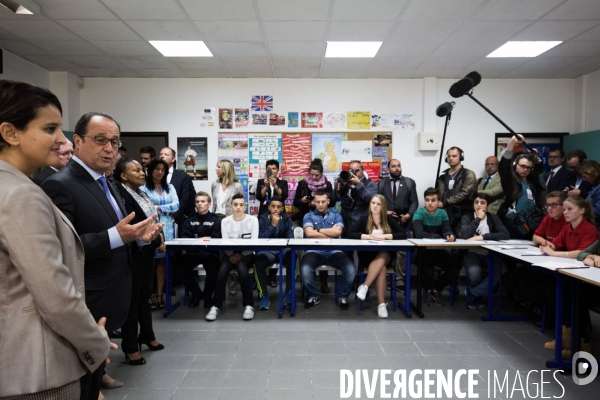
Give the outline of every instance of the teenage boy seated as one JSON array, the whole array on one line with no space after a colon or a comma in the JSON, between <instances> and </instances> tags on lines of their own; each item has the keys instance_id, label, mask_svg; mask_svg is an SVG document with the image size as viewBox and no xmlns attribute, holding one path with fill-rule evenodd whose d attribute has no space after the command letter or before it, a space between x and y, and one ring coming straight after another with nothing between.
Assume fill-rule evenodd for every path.
<instances>
[{"instance_id":1,"label":"teenage boy seated","mask_svg":"<svg viewBox=\"0 0 600 400\"><path fill-rule=\"evenodd\" d=\"M423 283L423 297L426 305L431 305L432 300L436 305L444 305L445 302L440 292L448 285L456 280L460 272L461 266L458 256L450 250L444 249L426 249L424 250L419 250L421 282ZM455 238L451 230L448 215L444 209L438 208L439 194L437 189L430 187L424 192L425 202L425 207L417 210L413 217L413 229L416 238L444 239L450 242L454 242ZM434 286L434 266L440 266L444 272Z\"/></svg>"},{"instance_id":2,"label":"teenage boy seated","mask_svg":"<svg viewBox=\"0 0 600 400\"><path fill-rule=\"evenodd\" d=\"M552 241L561 231L567 223L563 214L564 211L563 204L567 197L567 193L563 191L551 191L546 197L546 202L545 207L547 211L547 215L543 219L533 236L534 244L541 245L548 241Z\"/></svg>"},{"instance_id":3,"label":"teenage boy seated","mask_svg":"<svg viewBox=\"0 0 600 400\"><path fill-rule=\"evenodd\" d=\"M268 213L264 213L259 219L259 238L264 239L271 239L275 238L290 239L294 237L292 220L284 213L284 201L282 197L274 195L268 205ZM259 310L268 310L270 306L268 291L267 274L266 272L267 268L275 263L279 263L279 251L260 251L256 255L254 274L260 299ZM290 279L291 249L287 246L283 251L283 263L286 268L286 288L284 300L284 305L290 304L291 300L290 293Z\"/></svg>"},{"instance_id":4,"label":"teenage boy seated","mask_svg":"<svg viewBox=\"0 0 600 400\"><path fill-rule=\"evenodd\" d=\"M224 301L227 281L230 272L235 268L238 273L242 294L242 298L244 310L243 317L244 320L251 320L254 316L254 304L252 286L249 275L248 270L254 263L254 253L251 251L226 251L219 270L215 290L214 303L209 312L205 317L207 321L214 321L217 317ZM236 194L232 196L231 207L233 211L233 215L227 217L222 220L221 227L221 231L223 239L258 239L259 235L259 228L258 219L253 216L245 214L246 207L244 195L240 194Z\"/></svg>"},{"instance_id":5,"label":"teenage boy seated","mask_svg":"<svg viewBox=\"0 0 600 400\"><path fill-rule=\"evenodd\" d=\"M192 295L187 306L191 308L198 307L200 301L204 299L204 308L210 308L213 304L213 296L220 264L219 252L209 251L188 251L183 256L176 269L177 273L185 287ZM182 238L221 238L221 218L209 211L211 204L211 198L209 194L205 192L198 192L195 197L195 202L196 212L189 216L184 222L182 230ZM196 275L193 270L198 264L202 264L206 273L204 291L203 293L196 280Z\"/></svg>"},{"instance_id":6,"label":"teenage boy seated","mask_svg":"<svg viewBox=\"0 0 600 400\"><path fill-rule=\"evenodd\" d=\"M509 232L497 215L488 212L488 208L490 197L485 193L478 193L473 204L474 212L465 214L461 220L461 232L464 239L475 241L489 240L493 241L506 240L510 239ZM472 309L484 307L484 299L488 293L488 276L483 273L483 268L487 266L487 250L473 249L468 252L464 257L462 263L469 279L469 287L468 306ZM494 276L493 280L494 284L499 281L502 271L502 259L497 255L493 255L494 271Z\"/></svg>"},{"instance_id":7,"label":"teenage boy seated","mask_svg":"<svg viewBox=\"0 0 600 400\"><path fill-rule=\"evenodd\" d=\"M343 310L348 310L349 306L347 301L355 276L355 267L352 260L343 252L339 250L311 250L306 252L302 258L300 270L307 293L307 300L304 308L311 308L319 304L319 291L315 283L314 270L321 265L327 265L341 271L342 275L341 281L337 283L339 287L338 307ZM313 202L316 208L304 216L303 222L304 234L306 238L319 239L332 239L339 238L343 231L344 226L341 214L330 212L329 207L329 195L325 190L320 189L315 192Z\"/></svg>"}]
</instances>

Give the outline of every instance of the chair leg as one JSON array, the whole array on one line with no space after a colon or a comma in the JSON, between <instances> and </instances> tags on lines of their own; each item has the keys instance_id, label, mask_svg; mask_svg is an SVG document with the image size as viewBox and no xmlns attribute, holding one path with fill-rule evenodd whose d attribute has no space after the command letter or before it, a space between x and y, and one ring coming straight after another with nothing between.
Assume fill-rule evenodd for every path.
<instances>
[{"instance_id":1,"label":"chair leg","mask_svg":"<svg viewBox=\"0 0 600 400\"><path fill-rule=\"evenodd\" d=\"M394 273L390 274L392 281L393 279L392 288L392 296L391 296L393 304L393 311L396 311L397 307L397 275L396 270L394 267Z\"/></svg>"},{"instance_id":2,"label":"chair leg","mask_svg":"<svg viewBox=\"0 0 600 400\"><path fill-rule=\"evenodd\" d=\"M184 289L184 293L183 306L187 306L188 296L188 291L185 287Z\"/></svg>"},{"instance_id":3,"label":"chair leg","mask_svg":"<svg viewBox=\"0 0 600 400\"><path fill-rule=\"evenodd\" d=\"M365 276L364 269L359 272L359 280L361 285L363 284L365 280ZM359 309L362 311L364 308L364 302L363 300L359 300Z\"/></svg>"}]
</instances>

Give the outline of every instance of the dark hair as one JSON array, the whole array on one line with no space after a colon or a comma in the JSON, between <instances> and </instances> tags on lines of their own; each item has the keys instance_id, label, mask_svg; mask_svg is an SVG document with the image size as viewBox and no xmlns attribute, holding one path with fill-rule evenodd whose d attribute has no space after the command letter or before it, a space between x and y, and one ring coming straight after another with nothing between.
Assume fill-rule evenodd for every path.
<instances>
[{"instance_id":1,"label":"dark hair","mask_svg":"<svg viewBox=\"0 0 600 400\"><path fill-rule=\"evenodd\" d=\"M577 149L575 150L573 150L568 154L567 159L568 160L572 158L577 157L580 163L585 162L583 161L587 159L587 155L584 151Z\"/></svg>"},{"instance_id":2,"label":"dark hair","mask_svg":"<svg viewBox=\"0 0 600 400\"><path fill-rule=\"evenodd\" d=\"M284 204L284 200L281 196L277 195L275 195L271 198L270 203L274 201L278 202L282 202L280 203Z\"/></svg>"},{"instance_id":3,"label":"dark hair","mask_svg":"<svg viewBox=\"0 0 600 400\"><path fill-rule=\"evenodd\" d=\"M120 146L118 149L118 150L127 152L127 148L124 146Z\"/></svg>"},{"instance_id":4,"label":"dark hair","mask_svg":"<svg viewBox=\"0 0 600 400\"><path fill-rule=\"evenodd\" d=\"M594 160L587 160L580 165L579 172L580 176L583 176L583 174L589 175L592 180L592 185L595 186L600 184L600 164Z\"/></svg>"},{"instance_id":5,"label":"dark hair","mask_svg":"<svg viewBox=\"0 0 600 400\"><path fill-rule=\"evenodd\" d=\"M555 147L548 149L548 154L552 153L553 152L560 152L560 157L564 158L565 156L564 152L561 148Z\"/></svg>"},{"instance_id":6,"label":"dark hair","mask_svg":"<svg viewBox=\"0 0 600 400\"><path fill-rule=\"evenodd\" d=\"M160 163L165 169L165 173L162 178L160 183L161 187L165 192L169 193L169 186L167 182L167 177L169 168L167 162L161 159L155 158L149 164L147 168L147 175L148 179L146 179L145 186L151 190L155 190L155 185L152 176L153 172L158 166Z\"/></svg>"},{"instance_id":7,"label":"dark hair","mask_svg":"<svg viewBox=\"0 0 600 400\"><path fill-rule=\"evenodd\" d=\"M266 166L275 165L278 170L279 170L279 162L277 160L273 159L266 161Z\"/></svg>"},{"instance_id":8,"label":"dark hair","mask_svg":"<svg viewBox=\"0 0 600 400\"><path fill-rule=\"evenodd\" d=\"M237 193L232 196L232 204L234 200L239 199L243 199L245 202L245 198L243 194Z\"/></svg>"},{"instance_id":9,"label":"dark hair","mask_svg":"<svg viewBox=\"0 0 600 400\"><path fill-rule=\"evenodd\" d=\"M438 199L440 198L439 191L437 188L429 187L424 192L424 197L435 195L439 198Z\"/></svg>"},{"instance_id":10,"label":"dark hair","mask_svg":"<svg viewBox=\"0 0 600 400\"><path fill-rule=\"evenodd\" d=\"M560 198L560 202L563 203L566 199L568 195L566 192L562 191L551 191L546 195L546 199L548 198L555 197Z\"/></svg>"},{"instance_id":11,"label":"dark hair","mask_svg":"<svg viewBox=\"0 0 600 400\"><path fill-rule=\"evenodd\" d=\"M316 170L323 174L323 164L321 159L317 158L315 158L311 163L309 167L309 171L312 170Z\"/></svg>"},{"instance_id":12,"label":"dark hair","mask_svg":"<svg viewBox=\"0 0 600 400\"><path fill-rule=\"evenodd\" d=\"M475 197L475 198L479 198L485 200L489 205L490 201L490 196L487 194L482 192L478 192Z\"/></svg>"},{"instance_id":13,"label":"dark hair","mask_svg":"<svg viewBox=\"0 0 600 400\"><path fill-rule=\"evenodd\" d=\"M109 119L115 123L120 131L121 128L119 123L110 115L106 113L102 112L89 112L84 114L83 114L75 125L74 134L80 136L83 141L83 136L85 136L87 132L88 125L91 119L96 116L100 116Z\"/></svg>"},{"instance_id":14,"label":"dark hair","mask_svg":"<svg viewBox=\"0 0 600 400\"><path fill-rule=\"evenodd\" d=\"M121 182L122 182L121 174L126 172L127 166L131 163L136 161L130 158L125 157L125 158L120 159L117 163L113 172L113 176L116 181Z\"/></svg>"},{"instance_id":15,"label":"dark hair","mask_svg":"<svg viewBox=\"0 0 600 400\"><path fill-rule=\"evenodd\" d=\"M201 196L206 197L208 198L208 202L211 203L212 203L212 199L210 195L206 192L202 191L196 192L195 199Z\"/></svg>"},{"instance_id":16,"label":"dark hair","mask_svg":"<svg viewBox=\"0 0 600 400\"><path fill-rule=\"evenodd\" d=\"M0 80L0 124L6 122L12 124L17 130L24 130L30 122L37 117L39 109L51 105L55 106L62 114L62 108L59 100L53 93L46 89L28 84L29 83L4 80ZM0 150L9 146L0 135Z\"/></svg>"},{"instance_id":17,"label":"dark hair","mask_svg":"<svg viewBox=\"0 0 600 400\"><path fill-rule=\"evenodd\" d=\"M315 193L314 195L315 197L318 196L326 195L329 199L329 193L324 189L318 189Z\"/></svg>"},{"instance_id":18,"label":"dark hair","mask_svg":"<svg viewBox=\"0 0 600 400\"><path fill-rule=\"evenodd\" d=\"M149 146L143 146L139 151L140 154L149 154L151 158L156 158L156 151L153 147Z\"/></svg>"}]
</instances>

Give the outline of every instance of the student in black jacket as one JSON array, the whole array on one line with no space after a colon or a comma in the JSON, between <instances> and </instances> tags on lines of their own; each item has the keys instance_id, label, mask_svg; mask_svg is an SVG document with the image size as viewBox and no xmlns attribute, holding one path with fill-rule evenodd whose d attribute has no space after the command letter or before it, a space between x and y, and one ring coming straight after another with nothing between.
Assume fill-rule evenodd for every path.
<instances>
[{"instance_id":1,"label":"student in black jacket","mask_svg":"<svg viewBox=\"0 0 600 400\"><path fill-rule=\"evenodd\" d=\"M186 252L178 264L176 270L186 289L190 291L192 295L188 303L188 307L193 308L198 307L201 300L204 300L204 308L210 308L213 304L213 296L218 272L220 265L219 252L203 251ZM195 204L197 212L190 215L184 222L182 232L182 238L221 238L221 218L209 211L211 204L211 198L209 194L201 191L196 194L195 199ZM206 273L204 292L200 289L194 275L193 270L198 264L202 264Z\"/></svg>"}]
</instances>

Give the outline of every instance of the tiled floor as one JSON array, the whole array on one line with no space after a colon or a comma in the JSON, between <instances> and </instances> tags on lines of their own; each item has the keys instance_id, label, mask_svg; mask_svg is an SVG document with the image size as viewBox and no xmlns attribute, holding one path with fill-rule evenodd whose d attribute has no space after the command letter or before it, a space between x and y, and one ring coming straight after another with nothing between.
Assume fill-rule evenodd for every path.
<instances>
[{"instance_id":1,"label":"tiled floor","mask_svg":"<svg viewBox=\"0 0 600 400\"><path fill-rule=\"evenodd\" d=\"M508 370L509 384L496 398L541 398L539 373L532 373L527 387L527 371L545 369L545 361L552 357L552 351L543 348L544 342L552 339L551 329L544 335L529 322L481 322L482 310L465 310L463 297L452 307L425 306L425 319L406 319L402 313L390 311L390 319L384 320L377 318L375 298L367 299L364 312L359 310L357 302L351 301L350 311L341 311L335 306L332 295L324 295L316 308L306 311L300 302L295 318L285 314L282 320L277 319L275 293L271 294L272 308L267 311L257 311L253 321L242 321L241 293L228 297L226 309L214 323L204 321L206 310L201 306L195 309L181 307L165 320L160 313L154 313L154 327L158 340L166 346L165 351L151 352L144 347L143 356L148 360L145 366L132 366L125 364L120 350L111 352L110 375L126 383L122 388L102 391L107 399L279 399L340 399L340 369L389 369L393 370L436 369L479 369L478 398L488 398L488 370L495 371L503 379ZM564 389L556 382L551 373L546 372L543 397L560 397L564 390L563 399L596 399L600 390L600 376L588 386L575 386L570 376L557 374L556 378ZM600 316L593 315L593 347L600 350ZM515 380L519 375L522 381L524 392ZM378 386L374 398L380 398ZM508 387L517 389L510 395ZM363 390L361 398L367 398ZM600 360L597 350L595 356Z\"/></svg>"}]
</instances>

